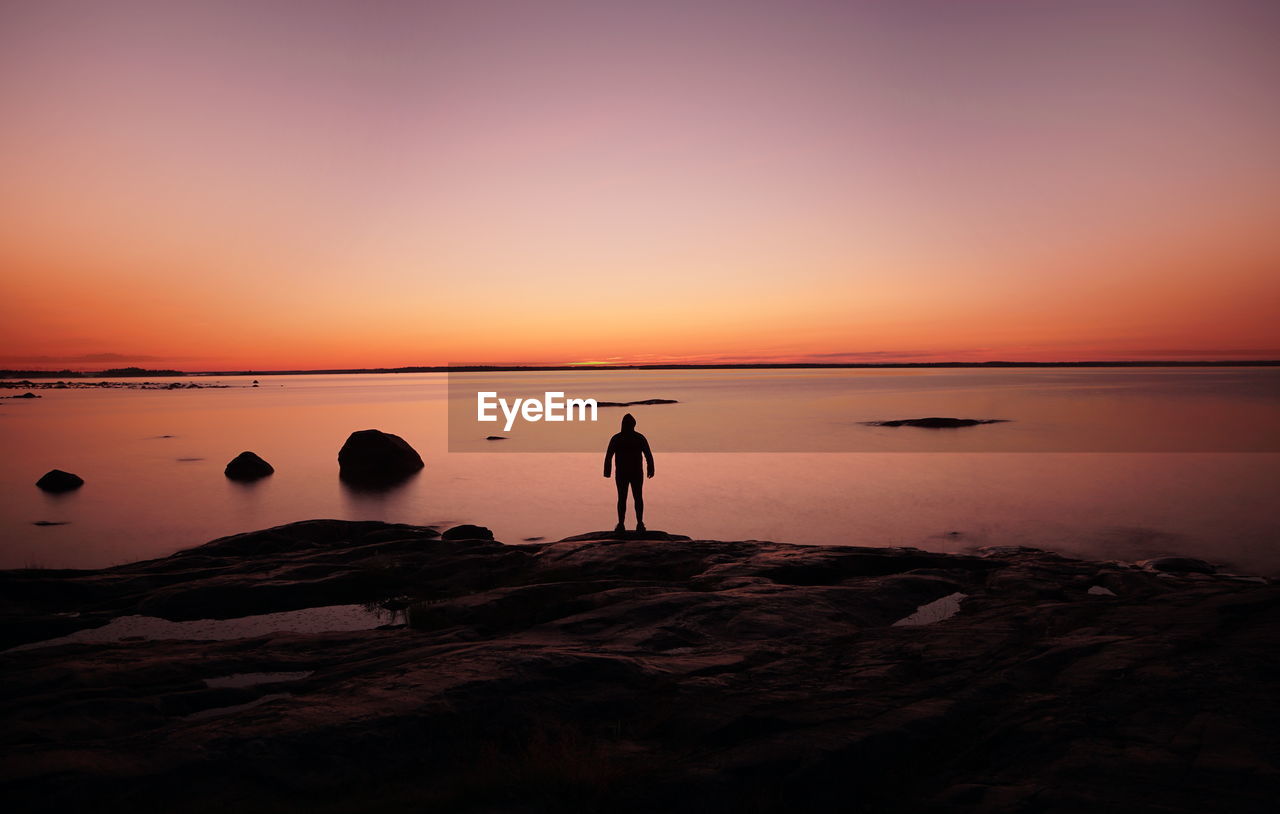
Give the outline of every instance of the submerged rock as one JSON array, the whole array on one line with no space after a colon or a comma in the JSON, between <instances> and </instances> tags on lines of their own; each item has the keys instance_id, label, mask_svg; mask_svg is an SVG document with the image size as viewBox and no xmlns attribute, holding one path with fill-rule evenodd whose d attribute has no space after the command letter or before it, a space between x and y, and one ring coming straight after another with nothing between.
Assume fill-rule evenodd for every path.
<instances>
[{"instance_id":1,"label":"submerged rock","mask_svg":"<svg viewBox=\"0 0 1280 814\"><path fill-rule=\"evenodd\" d=\"M938 429L943 428L955 428L1008 422L1004 419L978 419L943 417L925 417L925 418L864 422L871 426L894 427L907 426Z\"/></svg>"},{"instance_id":2,"label":"submerged rock","mask_svg":"<svg viewBox=\"0 0 1280 814\"><path fill-rule=\"evenodd\" d=\"M443 532L441 537L446 540L494 540L492 531L486 527L469 524L463 524L451 528Z\"/></svg>"},{"instance_id":3,"label":"submerged rock","mask_svg":"<svg viewBox=\"0 0 1280 814\"><path fill-rule=\"evenodd\" d=\"M374 429L352 432L337 455L342 478L358 482L393 482L406 477L422 469L424 464L418 452L400 436Z\"/></svg>"},{"instance_id":4,"label":"submerged rock","mask_svg":"<svg viewBox=\"0 0 1280 814\"><path fill-rule=\"evenodd\" d=\"M274 467L252 451L244 451L229 462L224 469L224 473L227 478L240 481L253 481L274 474Z\"/></svg>"},{"instance_id":5,"label":"submerged rock","mask_svg":"<svg viewBox=\"0 0 1280 814\"><path fill-rule=\"evenodd\" d=\"M36 486L45 491L54 493L70 491L79 488L84 484L84 480L75 474L56 469L46 473L36 482Z\"/></svg>"}]
</instances>

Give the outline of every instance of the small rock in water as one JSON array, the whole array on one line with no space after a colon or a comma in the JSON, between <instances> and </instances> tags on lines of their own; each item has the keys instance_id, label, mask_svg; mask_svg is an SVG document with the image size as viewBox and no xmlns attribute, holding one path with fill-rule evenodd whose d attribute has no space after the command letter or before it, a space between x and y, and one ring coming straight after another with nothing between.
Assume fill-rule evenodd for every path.
<instances>
[{"instance_id":1,"label":"small rock in water","mask_svg":"<svg viewBox=\"0 0 1280 814\"><path fill-rule=\"evenodd\" d=\"M36 482L36 486L44 491L57 493L69 491L79 488L84 484L84 480L75 474L56 469L45 474Z\"/></svg>"},{"instance_id":2,"label":"small rock in water","mask_svg":"<svg viewBox=\"0 0 1280 814\"><path fill-rule=\"evenodd\" d=\"M226 465L224 473L227 478L240 481L250 481L259 479L273 474L275 470L269 463L251 451L244 451Z\"/></svg>"},{"instance_id":3,"label":"small rock in water","mask_svg":"<svg viewBox=\"0 0 1280 814\"><path fill-rule=\"evenodd\" d=\"M492 531L485 527L469 524L464 524L447 529L441 536L444 540L494 540Z\"/></svg>"},{"instance_id":4,"label":"small rock in water","mask_svg":"<svg viewBox=\"0 0 1280 814\"><path fill-rule=\"evenodd\" d=\"M1088 589L1087 593L1091 595L1116 597L1115 592L1103 586L1095 585Z\"/></svg>"},{"instance_id":5,"label":"small rock in water","mask_svg":"<svg viewBox=\"0 0 1280 814\"><path fill-rule=\"evenodd\" d=\"M500 440L507 440L507 437L503 436L489 435L491 436L487 436L485 440L493 441Z\"/></svg>"},{"instance_id":6,"label":"small rock in water","mask_svg":"<svg viewBox=\"0 0 1280 814\"><path fill-rule=\"evenodd\" d=\"M644 406L670 404L680 403L673 399L653 398L644 400L623 402L601 401L596 402L598 407L613 407Z\"/></svg>"},{"instance_id":7,"label":"small rock in water","mask_svg":"<svg viewBox=\"0 0 1280 814\"><path fill-rule=\"evenodd\" d=\"M891 427L907 426L938 429L943 428L955 428L997 423L1007 423L1006 419L978 419L943 417L925 417L925 418L864 422L872 426Z\"/></svg>"}]
</instances>

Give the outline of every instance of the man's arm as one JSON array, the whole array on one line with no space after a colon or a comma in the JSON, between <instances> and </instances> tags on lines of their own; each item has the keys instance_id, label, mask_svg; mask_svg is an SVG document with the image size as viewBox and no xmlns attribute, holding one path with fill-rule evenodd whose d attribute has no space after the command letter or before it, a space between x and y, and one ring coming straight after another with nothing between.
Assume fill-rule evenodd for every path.
<instances>
[{"instance_id":1,"label":"man's arm","mask_svg":"<svg viewBox=\"0 0 1280 814\"><path fill-rule=\"evenodd\" d=\"M604 460L603 476L607 478L611 476L611 466L613 457L615 453L616 436L611 438L607 448Z\"/></svg>"},{"instance_id":2,"label":"man's arm","mask_svg":"<svg viewBox=\"0 0 1280 814\"><path fill-rule=\"evenodd\" d=\"M644 438L642 450L647 464L647 475L649 478L653 478L655 473L654 460L647 438Z\"/></svg>"}]
</instances>

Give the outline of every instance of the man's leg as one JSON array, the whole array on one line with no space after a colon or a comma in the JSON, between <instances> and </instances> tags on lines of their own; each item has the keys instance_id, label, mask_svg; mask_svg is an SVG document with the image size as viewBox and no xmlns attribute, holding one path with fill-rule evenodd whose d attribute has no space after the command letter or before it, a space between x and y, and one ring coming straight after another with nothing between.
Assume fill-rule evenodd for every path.
<instances>
[{"instance_id":1,"label":"man's leg","mask_svg":"<svg viewBox=\"0 0 1280 814\"><path fill-rule=\"evenodd\" d=\"M620 531L624 529L628 485L628 480L619 472L615 479L617 490L617 510L618 522L615 531Z\"/></svg>"},{"instance_id":2,"label":"man's leg","mask_svg":"<svg viewBox=\"0 0 1280 814\"><path fill-rule=\"evenodd\" d=\"M644 510L643 491L643 475L637 474L631 482L631 486L634 502L637 520L638 530L643 530L643 514Z\"/></svg>"}]
</instances>

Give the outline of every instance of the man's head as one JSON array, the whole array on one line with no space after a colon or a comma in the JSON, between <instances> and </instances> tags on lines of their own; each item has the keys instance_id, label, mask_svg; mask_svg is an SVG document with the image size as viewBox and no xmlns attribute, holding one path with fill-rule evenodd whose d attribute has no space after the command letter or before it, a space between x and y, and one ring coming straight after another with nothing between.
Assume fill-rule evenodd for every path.
<instances>
[{"instance_id":1,"label":"man's head","mask_svg":"<svg viewBox=\"0 0 1280 814\"><path fill-rule=\"evenodd\" d=\"M636 425L636 419L629 412L621 418L621 427L622 431L633 431Z\"/></svg>"}]
</instances>

